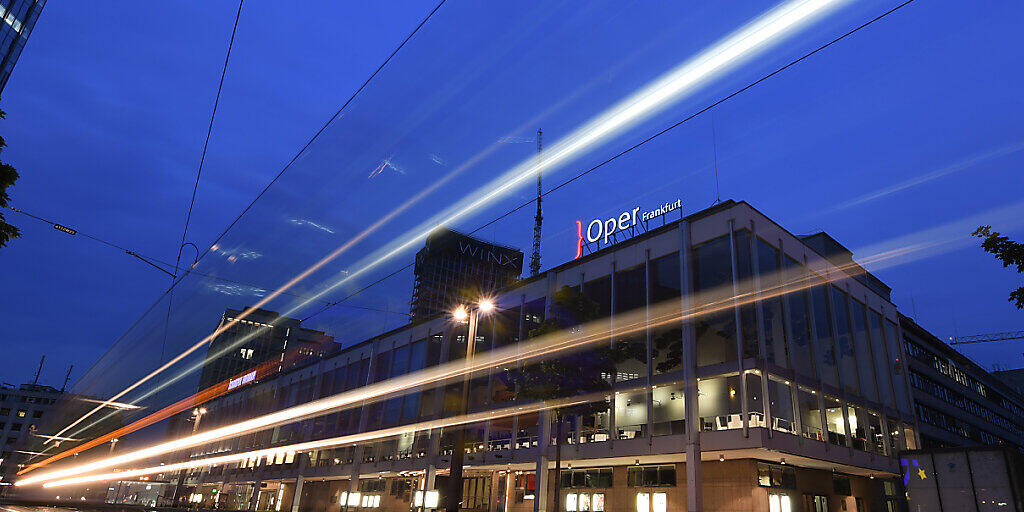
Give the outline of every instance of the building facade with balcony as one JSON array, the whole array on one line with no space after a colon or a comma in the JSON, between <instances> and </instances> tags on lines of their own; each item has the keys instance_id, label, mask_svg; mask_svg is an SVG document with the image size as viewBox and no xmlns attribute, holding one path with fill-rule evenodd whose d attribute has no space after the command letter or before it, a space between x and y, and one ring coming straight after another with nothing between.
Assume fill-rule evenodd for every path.
<instances>
[{"instance_id":1,"label":"building facade with balcony","mask_svg":"<svg viewBox=\"0 0 1024 512\"><path fill-rule=\"evenodd\" d=\"M728 201L604 247L490 295L498 309L479 320L473 360L485 366L472 375L468 411L487 420L468 423L461 509L481 511L661 512L686 510L697 502L705 510L799 511L896 510L901 497L898 452L918 447L917 416L912 404L899 316L885 286L853 262L849 252L825 234L796 237L745 202ZM408 510L423 505L424 491L438 490L442 501L453 493L446 477L454 447L452 418L460 412L461 376L439 381L414 380L465 364L467 328L447 315L435 315L239 388L210 403L200 431L350 392L372 391L371 397L345 409L193 449L191 459L277 447L274 453L190 472L179 498L205 507L275 511L358 509ZM611 352L615 369L599 375L605 383L586 409L575 408L555 425L552 411L520 399L515 377L536 359L522 359L551 346L573 347L553 356L572 362ZM557 296L585 297L591 314L585 323L553 335L537 335L545 320L558 314ZM295 451L296 442L333 438L317 449ZM416 385L395 389L406 378Z\"/></svg>"}]
</instances>

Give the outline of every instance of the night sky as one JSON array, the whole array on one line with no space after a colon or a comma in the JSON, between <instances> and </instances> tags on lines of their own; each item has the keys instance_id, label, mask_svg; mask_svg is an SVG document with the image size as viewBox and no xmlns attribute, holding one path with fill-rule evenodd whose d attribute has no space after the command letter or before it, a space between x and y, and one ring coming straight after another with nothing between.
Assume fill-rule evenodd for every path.
<instances>
[{"instance_id":1,"label":"night sky","mask_svg":"<svg viewBox=\"0 0 1024 512\"><path fill-rule=\"evenodd\" d=\"M545 204L544 268L572 258L575 222L681 199L685 213L700 210L715 201L716 165L721 198L745 200L795 234L826 230L856 254L938 238L951 242L894 262L866 266L893 288L893 302L939 337L1021 329L1024 321L1006 297L1022 281L967 237L980 222L1023 240L1024 133L1018 50L1024 43L1018 24L1023 7L1014 1L970 3L919 1L549 196ZM719 6L608 2L488 5L445 4L400 54L207 256L176 293L167 353L189 345L216 327L224 308L247 306L416 194L439 182L437 189L292 291L305 298L359 267L369 254L534 153L538 126L549 144L620 99L775 4L747 1ZM11 191L13 205L168 263L174 261L237 3L187 2L166 3L110 2L84 9L73 3L48 3L0 101L7 115L0 128L9 145L2 156L23 174ZM281 3L249 0L244 7L187 240L204 250L432 8L430 2L326 2L283 10ZM24 234L0 252L1 381L30 382L41 354L48 356L41 382L59 386L70 363L78 379L167 289L170 277L118 251L10 212L4 213ZM857 2L545 178L552 186L895 5L874 0ZM406 270L308 322L348 343L402 322L413 283ZM119 383L159 360L166 303L162 302L107 355L101 373ZM527 208L479 232L483 238L529 249L533 210ZM970 347L964 352L987 366L1024 367L1024 340ZM336 300L411 262L413 248L325 296ZM454 225L472 230L532 196L528 186ZM289 295L267 307L284 312L302 299ZM324 304L316 300L294 315L303 318Z\"/></svg>"}]
</instances>

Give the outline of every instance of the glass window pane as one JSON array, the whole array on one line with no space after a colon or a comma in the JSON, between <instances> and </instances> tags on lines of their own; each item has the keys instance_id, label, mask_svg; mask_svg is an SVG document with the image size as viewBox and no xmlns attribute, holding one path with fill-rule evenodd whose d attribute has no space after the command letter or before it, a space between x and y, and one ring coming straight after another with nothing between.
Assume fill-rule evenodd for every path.
<instances>
[{"instance_id":1,"label":"glass window pane","mask_svg":"<svg viewBox=\"0 0 1024 512\"><path fill-rule=\"evenodd\" d=\"M829 442L835 445L842 446L847 446L847 442L845 424L846 420L844 412L844 407L838 399L832 397L826 396L824 400Z\"/></svg>"},{"instance_id":2,"label":"glass window pane","mask_svg":"<svg viewBox=\"0 0 1024 512\"><path fill-rule=\"evenodd\" d=\"M750 230L742 229L734 232L734 238L737 266L737 289L742 296L749 296L753 291L753 264L751 252L752 245ZM757 357L759 353L758 332L756 316L756 304L746 301L740 305L741 330L743 357L748 358Z\"/></svg>"},{"instance_id":3,"label":"glass window pane","mask_svg":"<svg viewBox=\"0 0 1024 512\"><path fill-rule=\"evenodd\" d=\"M765 336L766 358L769 362L784 367L788 367L788 359L781 299L775 295L762 301L763 328ZM771 296L781 283L780 278L779 250L759 238L757 244L758 269L760 273L760 288Z\"/></svg>"},{"instance_id":4,"label":"glass window pane","mask_svg":"<svg viewBox=\"0 0 1024 512\"><path fill-rule=\"evenodd\" d=\"M807 297L806 291L802 288L802 284L805 270L797 261L785 256L783 260L785 267L783 273L783 285L796 287L794 291L786 294L784 298L789 324L789 337L791 350L790 354L794 370L801 374L812 377L817 377L818 373L812 356L813 352L810 345L810 328Z\"/></svg>"},{"instance_id":5,"label":"glass window pane","mask_svg":"<svg viewBox=\"0 0 1024 512\"><path fill-rule=\"evenodd\" d=\"M701 429L706 430L720 430L742 428L742 407L739 374L729 376L703 379L698 382L698 406L701 418Z\"/></svg>"},{"instance_id":6,"label":"glass window pane","mask_svg":"<svg viewBox=\"0 0 1024 512\"><path fill-rule=\"evenodd\" d=\"M693 264L695 299L694 304L698 308L727 303L733 295L730 241L727 235L696 246L693 250ZM723 309L719 306L711 312L700 314L694 322L697 345L698 366L737 361L735 314L731 307Z\"/></svg>"},{"instance_id":7,"label":"glass window pane","mask_svg":"<svg viewBox=\"0 0 1024 512\"><path fill-rule=\"evenodd\" d=\"M824 440L821 425L820 407L816 391L801 387L798 390L800 417L803 435L807 438L822 441Z\"/></svg>"},{"instance_id":8,"label":"glass window pane","mask_svg":"<svg viewBox=\"0 0 1024 512\"><path fill-rule=\"evenodd\" d=\"M835 341L836 349L838 353L839 373L843 389L848 393L860 395L857 369L850 327L847 294L835 286L831 286L832 298L832 317L835 327L837 337Z\"/></svg>"},{"instance_id":9,"label":"glass window pane","mask_svg":"<svg viewBox=\"0 0 1024 512\"><path fill-rule=\"evenodd\" d=\"M795 430L794 415L794 405L792 400L790 384L786 381L772 377L769 381L769 391L771 411L773 427L776 430L796 434Z\"/></svg>"},{"instance_id":10,"label":"glass window pane","mask_svg":"<svg viewBox=\"0 0 1024 512\"><path fill-rule=\"evenodd\" d=\"M615 393L615 406L616 424L619 439L632 439L646 436L647 411L646 394L643 390L640 391L619 393Z\"/></svg>"},{"instance_id":11,"label":"glass window pane","mask_svg":"<svg viewBox=\"0 0 1024 512\"><path fill-rule=\"evenodd\" d=\"M895 405L893 398L891 378L893 369L888 362L886 354L887 350L882 331L882 318L879 312L869 310L868 316L870 341L872 348L873 357L875 364L875 374L878 379L878 387L879 400L882 404L894 407Z\"/></svg>"},{"instance_id":12,"label":"glass window pane","mask_svg":"<svg viewBox=\"0 0 1024 512\"><path fill-rule=\"evenodd\" d=\"M863 304L855 300L851 300L852 331L855 349L855 353L860 381L861 395L872 401L878 401L877 387L870 345L868 340L866 314L866 309Z\"/></svg>"},{"instance_id":13,"label":"glass window pane","mask_svg":"<svg viewBox=\"0 0 1024 512\"><path fill-rule=\"evenodd\" d=\"M838 383L836 363L836 357L833 349L828 304L825 285L819 284L810 289L810 297L814 323L814 352L817 357L822 379L825 383L834 387L838 387ZM823 283L823 280L812 274L811 283Z\"/></svg>"},{"instance_id":14,"label":"glass window pane","mask_svg":"<svg viewBox=\"0 0 1024 512\"><path fill-rule=\"evenodd\" d=\"M675 383L667 385L657 386L652 390L653 407L652 414L652 435L668 435L685 433L685 403L682 383Z\"/></svg>"},{"instance_id":15,"label":"glass window pane","mask_svg":"<svg viewBox=\"0 0 1024 512\"><path fill-rule=\"evenodd\" d=\"M893 376L893 383L896 394L896 405L899 410L905 412L910 412L910 403L904 375L906 371L905 365L900 360L898 329L894 322L885 320L885 330L886 344L889 351L889 357L894 369Z\"/></svg>"}]
</instances>

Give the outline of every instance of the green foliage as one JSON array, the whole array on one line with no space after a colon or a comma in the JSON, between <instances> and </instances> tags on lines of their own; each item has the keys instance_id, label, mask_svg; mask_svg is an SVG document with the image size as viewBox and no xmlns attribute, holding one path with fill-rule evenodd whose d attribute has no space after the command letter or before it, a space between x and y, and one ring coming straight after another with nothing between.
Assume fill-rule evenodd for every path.
<instances>
[{"instance_id":1,"label":"green foliage","mask_svg":"<svg viewBox=\"0 0 1024 512\"><path fill-rule=\"evenodd\" d=\"M981 246L985 251L992 254L1003 263L1003 267L1015 266L1018 273L1024 273L1024 244L1013 241L997 232L991 230L991 226L981 226L971 235L983 239ZM1018 309L1024 309L1024 285L1010 293L1008 300L1014 303Z\"/></svg>"},{"instance_id":2,"label":"green foliage","mask_svg":"<svg viewBox=\"0 0 1024 512\"><path fill-rule=\"evenodd\" d=\"M7 189L18 179L19 175L14 167L6 163L0 162L0 208L7 207L10 199ZM3 248L12 239L20 237L20 230L16 227L7 223L2 212L0 212L0 248ZM0 152L6 145L4 138L0 135ZM0 109L0 119L4 119L7 115Z\"/></svg>"},{"instance_id":3,"label":"green foliage","mask_svg":"<svg viewBox=\"0 0 1024 512\"><path fill-rule=\"evenodd\" d=\"M614 374L617 362L622 359L625 348L613 350L608 344L556 358L543 360L509 372L509 378L516 386L516 400L541 401L583 395L612 389L606 377ZM599 316L599 307L597 303L581 294L574 288L562 287L553 296L549 315L539 327L530 331L529 336L533 338L557 332L570 331L580 325L595 319ZM591 414L608 410L607 400L589 404L576 406L558 411L559 416Z\"/></svg>"}]
</instances>

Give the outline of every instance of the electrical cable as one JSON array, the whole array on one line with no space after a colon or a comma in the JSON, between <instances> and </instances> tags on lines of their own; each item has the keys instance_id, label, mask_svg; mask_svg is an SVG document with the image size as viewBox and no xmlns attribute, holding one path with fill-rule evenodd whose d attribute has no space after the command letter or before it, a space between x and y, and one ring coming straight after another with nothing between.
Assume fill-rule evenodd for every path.
<instances>
[{"instance_id":1,"label":"electrical cable","mask_svg":"<svg viewBox=\"0 0 1024 512\"><path fill-rule=\"evenodd\" d=\"M540 197L544 197L597 170L683 124L701 115L736 96L750 89L806 59L863 29L913 2L915 0L906 0L900 4L803 55L797 58L692 114L668 126L637 143L560 183L554 187L540 194ZM381 282L412 266L408 264L395 271L375 281L347 296L331 303L325 307L303 319L305 321ZM519 205L467 233L473 234L492 225L497 222L528 206L535 204L536 198L531 199Z\"/></svg>"},{"instance_id":2,"label":"electrical cable","mask_svg":"<svg viewBox=\"0 0 1024 512\"><path fill-rule=\"evenodd\" d=\"M239 0L238 8L236 14L217 90L204 143L188 210L175 265L175 273L173 277L177 277L177 273L179 269L182 250L184 248L199 184L211 136L217 110L219 103L233 45L244 1L245 0Z\"/></svg>"},{"instance_id":3,"label":"electrical cable","mask_svg":"<svg viewBox=\"0 0 1024 512\"><path fill-rule=\"evenodd\" d=\"M444 4L446 0L441 0L433 9L404 39L360 86L350 96L337 110L314 134L261 191L243 210L214 240L197 258L197 263L209 252L211 247L217 244L255 204L269 189L333 122L341 114L398 53Z\"/></svg>"}]
</instances>

